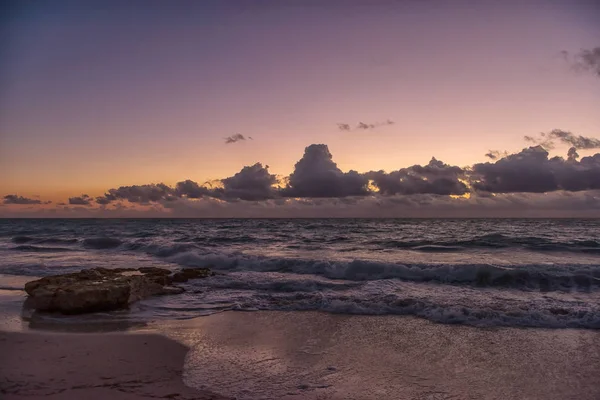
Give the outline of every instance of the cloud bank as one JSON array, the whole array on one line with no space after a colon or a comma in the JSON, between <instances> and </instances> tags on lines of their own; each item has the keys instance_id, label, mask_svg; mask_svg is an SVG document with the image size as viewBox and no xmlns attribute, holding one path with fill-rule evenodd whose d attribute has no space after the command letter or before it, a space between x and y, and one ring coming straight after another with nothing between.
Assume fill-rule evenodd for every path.
<instances>
[{"instance_id":1,"label":"cloud bank","mask_svg":"<svg viewBox=\"0 0 600 400\"><path fill-rule=\"evenodd\" d=\"M469 210L483 214L487 210L494 215L503 215L509 212L549 212L557 208L562 213L598 212L600 186L600 153L580 158L577 149L598 149L600 141L561 130L554 130L530 139L534 144L512 155L491 150L487 156L490 161L463 167L447 164L433 157L426 165L415 165L391 171L341 171L326 144L313 144L308 146L288 177L279 177L269 171L269 166L258 163L244 167L232 176L201 183L188 179L171 186L163 183L123 186L108 189L103 195L93 198L85 194L69 198L67 205L57 205L53 208L43 207L45 213L88 215L101 212L106 216L125 215L200 216L359 216L386 216L394 213L416 215L427 213L459 216ZM10 193L3 198L4 209L21 205L37 206L48 203ZM571 146L564 157L550 157L547 148L561 143Z\"/></svg>"},{"instance_id":2,"label":"cloud bank","mask_svg":"<svg viewBox=\"0 0 600 400\"><path fill-rule=\"evenodd\" d=\"M14 194L8 194L10 195L5 195L3 199L3 204L11 205L27 205L44 204L48 204L51 202L42 203L42 200L28 198Z\"/></svg>"}]
</instances>

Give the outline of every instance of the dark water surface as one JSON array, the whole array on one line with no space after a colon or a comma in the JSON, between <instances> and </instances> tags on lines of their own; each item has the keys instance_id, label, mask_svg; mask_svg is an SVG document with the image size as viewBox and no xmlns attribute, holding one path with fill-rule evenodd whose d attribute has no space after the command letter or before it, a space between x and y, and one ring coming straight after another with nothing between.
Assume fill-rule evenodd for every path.
<instances>
[{"instance_id":1,"label":"dark water surface","mask_svg":"<svg viewBox=\"0 0 600 400\"><path fill-rule=\"evenodd\" d=\"M382 220L348 219L274 220L0 220L0 291L16 291L29 278L95 267L127 267L156 266L169 268L210 266L222 275L189 283L185 294L146 300L134 306L131 311L105 317L137 319L186 318L227 310L314 310L350 314L411 314L440 322L487 326L524 326L600 328L600 220L416 219Z\"/></svg>"}]
</instances>

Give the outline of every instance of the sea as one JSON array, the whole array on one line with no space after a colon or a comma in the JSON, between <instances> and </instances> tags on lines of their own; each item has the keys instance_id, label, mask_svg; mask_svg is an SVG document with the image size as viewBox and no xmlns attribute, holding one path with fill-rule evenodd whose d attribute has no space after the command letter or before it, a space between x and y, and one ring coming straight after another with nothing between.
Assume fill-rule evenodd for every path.
<instances>
[{"instance_id":1,"label":"sea","mask_svg":"<svg viewBox=\"0 0 600 400\"><path fill-rule=\"evenodd\" d=\"M0 221L0 293L0 307L21 307L25 296L22 290L25 282L40 277L98 267L108 268L153 266L176 270L183 267L209 267L217 273L214 277L189 282L182 285L186 290L184 294L151 298L135 304L128 310L82 317L44 316L55 321L154 321L168 319L188 319L226 311L280 310L301 312L307 310L341 314L384 315L411 315L444 324L463 324L481 327L527 327L600 329L600 219L5 219Z\"/></svg>"}]
</instances>

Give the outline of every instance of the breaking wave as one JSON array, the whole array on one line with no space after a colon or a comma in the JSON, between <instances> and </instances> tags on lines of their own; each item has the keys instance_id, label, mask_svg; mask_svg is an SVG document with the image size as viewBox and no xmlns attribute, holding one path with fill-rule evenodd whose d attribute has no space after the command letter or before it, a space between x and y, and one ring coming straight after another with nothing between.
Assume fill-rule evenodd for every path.
<instances>
[{"instance_id":1,"label":"breaking wave","mask_svg":"<svg viewBox=\"0 0 600 400\"><path fill-rule=\"evenodd\" d=\"M76 239L72 239L50 238L39 238L28 236L16 236L12 238L12 242L19 244L29 243L36 244L74 244L79 241Z\"/></svg>"},{"instance_id":2,"label":"breaking wave","mask_svg":"<svg viewBox=\"0 0 600 400\"><path fill-rule=\"evenodd\" d=\"M546 291L576 288L585 290L600 286L600 266L588 265L565 265L543 266L535 265L501 266L486 264L399 264L359 260L349 261L304 260L300 259L255 257L242 255L229 255L216 253L202 254L192 250L167 257L169 261L188 267L209 267L223 271L240 271L273 272L319 275L331 279L354 281L367 281L387 279L395 279L414 282L432 282L444 284L467 285L485 287L511 287Z\"/></svg>"},{"instance_id":3,"label":"breaking wave","mask_svg":"<svg viewBox=\"0 0 600 400\"><path fill-rule=\"evenodd\" d=\"M72 251L74 250L70 248L52 247L48 247L29 245L19 245L21 246L12 247L11 250L21 251L28 252L67 252Z\"/></svg>"},{"instance_id":4,"label":"breaking wave","mask_svg":"<svg viewBox=\"0 0 600 400\"><path fill-rule=\"evenodd\" d=\"M511 236L506 234L496 233L492 233L471 238L467 240L450 240L446 241L426 240L371 240L366 243L377 246L381 248L404 249L423 251L458 251L472 249L497 249L514 247L534 251L555 251L600 253L600 242L595 240L580 240L560 241L548 239L543 237L531 236L524 237L520 236Z\"/></svg>"}]
</instances>

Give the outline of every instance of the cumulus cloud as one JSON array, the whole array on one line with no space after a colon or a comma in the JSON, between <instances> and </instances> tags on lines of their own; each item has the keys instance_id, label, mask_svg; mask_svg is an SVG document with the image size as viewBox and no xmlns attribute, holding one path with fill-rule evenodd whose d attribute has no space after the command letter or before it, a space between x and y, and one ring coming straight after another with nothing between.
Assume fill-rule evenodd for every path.
<instances>
[{"instance_id":1,"label":"cumulus cloud","mask_svg":"<svg viewBox=\"0 0 600 400\"><path fill-rule=\"evenodd\" d=\"M244 141L248 139L253 141L252 137L246 137L243 135L238 133L236 134L235 134L225 138L225 144L230 144L235 143L240 141Z\"/></svg>"},{"instance_id":2,"label":"cumulus cloud","mask_svg":"<svg viewBox=\"0 0 600 400\"><path fill-rule=\"evenodd\" d=\"M372 123L358 122L354 129L350 124L346 123L338 123L337 125L339 130L341 131L364 130L368 130L383 126L391 125L395 122L389 119L383 122Z\"/></svg>"},{"instance_id":3,"label":"cumulus cloud","mask_svg":"<svg viewBox=\"0 0 600 400\"><path fill-rule=\"evenodd\" d=\"M223 197L230 199L237 199L253 201L264 200L272 198L276 195L273 185L278 181L276 175L268 173L268 165L263 167L261 163L257 163L251 166L245 166L242 170L231 177L222 180L223 189L215 189L215 192L223 194Z\"/></svg>"},{"instance_id":4,"label":"cumulus cloud","mask_svg":"<svg viewBox=\"0 0 600 400\"><path fill-rule=\"evenodd\" d=\"M563 51L562 53L566 60L570 63L572 67L575 71L584 72L590 72L596 76L600 77L600 47L596 47L592 49L584 49L577 53L575 53L572 57L568 51Z\"/></svg>"},{"instance_id":5,"label":"cumulus cloud","mask_svg":"<svg viewBox=\"0 0 600 400\"><path fill-rule=\"evenodd\" d=\"M371 172L365 175L374 182L378 189L380 194L388 195L404 194L402 195L419 194L456 195L462 195L468 192L468 186L459 179L465 176L464 170L460 167L448 165L434 158L425 166L416 165L388 173L383 171Z\"/></svg>"},{"instance_id":6,"label":"cumulus cloud","mask_svg":"<svg viewBox=\"0 0 600 400\"><path fill-rule=\"evenodd\" d=\"M355 171L343 172L338 168L336 163L332 160L332 156L326 144L314 144L307 147L303 156L295 165L294 172L290 175L288 186L281 191L283 195L289 197L333 197L362 196L368 194L367 186L369 181L365 176Z\"/></svg>"},{"instance_id":7,"label":"cumulus cloud","mask_svg":"<svg viewBox=\"0 0 600 400\"><path fill-rule=\"evenodd\" d=\"M494 193L513 193L517 192L532 193L543 193L561 190L568 191L580 191L600 189L600 153L590 157L584 157L578 162L573 151L569 151L570 157L566 160L560 157L549 158L547 150L539 146L526 148L519 153L510 155L494 163L480 163L474 165L471 175L472 184L474 189Z\"/></svg>"},{"instance_id":8,"label":"cumulus cloud","mask_svg":"<svg viewBox=\"0 0 600 400\"><path fill-rule=\"evenodd\" d=\"M83 194L83 195L75 197L70 197L67 202L71 205L91 205L93 199L89 196L87 194Z\"/></svg>"},{"instance_id":9,"label":"cumulus cloud","mask_svg":"<svg viewBox=\"0 0 600 400\"><path fill-rule=\"evenodd\" d=\"M10 194L3 197L3 204L26 205L44 204L48 204L52 202L42 202L41 200L28 198L14 194Z\"/></svg>"},{"instance_id":10,"label":"cumulus cloud","mask_svg":"<svg viewBox=\"0 0 600 400\"><path fill-rule=\"evenodd\" d=\"M197 199L210 194L210 190L205 187L198 184L198 183L188 179L184 181L177 183L174 192L179 197L186 197L192 199Z\"/></svg>"},{"instance_id":11,"label":"cumulus cloud","mask_svg":"<svg viewBox=\"0 0 600 400\"><path fill-rule=\"evenodd\" d=\"M433 157L426 165L415 165L390 172L376 171L361 173L354 171L344 172L337 166L327 146L323 144L309 145L289 176L279 177L269 172L269 166L258 163L244 167L238 172L227 178L211 180L201 184L192 180L183 180L172 187L163 183L125 186L108 189L105 194L94 199L86 194L68 199L69 208L69 212L84 215L83 209L87 209L89 215L97 210L114 213L117 208L121 212L129 210L123 204L132 203L129 208L150 213L168 211L178 216L189 215L235 216L244 209L232 204L242 205L248 212L242 216L284 216L291 212L293 216L319 215L328 216L339 214L325 212L326 208L354 210L356 216L384 216L378 210L413 208L423 210L438 206L441 213L446 207L454 213L456 204L468 204L484 208L491 204L517 208L532 203L534 198L541 204L549 193L562 193L559 198L567 204L576 197L569 195L578 192L596 192L594 196L576 195L580 206L584 200L595 205L600 185L600 154L581 158L577 150L593 148L598 144L596 139L575 135L568 131L555 130L530 139L552 146L556 143L571 145L565 157L549 157L548 150L539 144L510 155L505 152L491 151L486 155L490 161L463 168L447 164ZM4 196L3 204L37 205L46 203L14 194ZM3 207L12 210L23 211L24 207ZM449 200L462 195L460 203ZM94 202L101 207L91 207Z\"/></svg>"},{"instance_id":12,"label":"cumulus cloud","mask_svg":"<svg viewBox=\"0 0 600 400\"><path fill-rule=\"evenodd\" d=\"M541 132L537 137L529 136L524 136L524 140L533 144L539 145L545 149L550 150L556 148L556 142L571 146L576 150L581 149L596 149L600 148L600 139L576 135L571 132L559 129L555 129L547 133Z\"/></svg>"}]
</instances>

